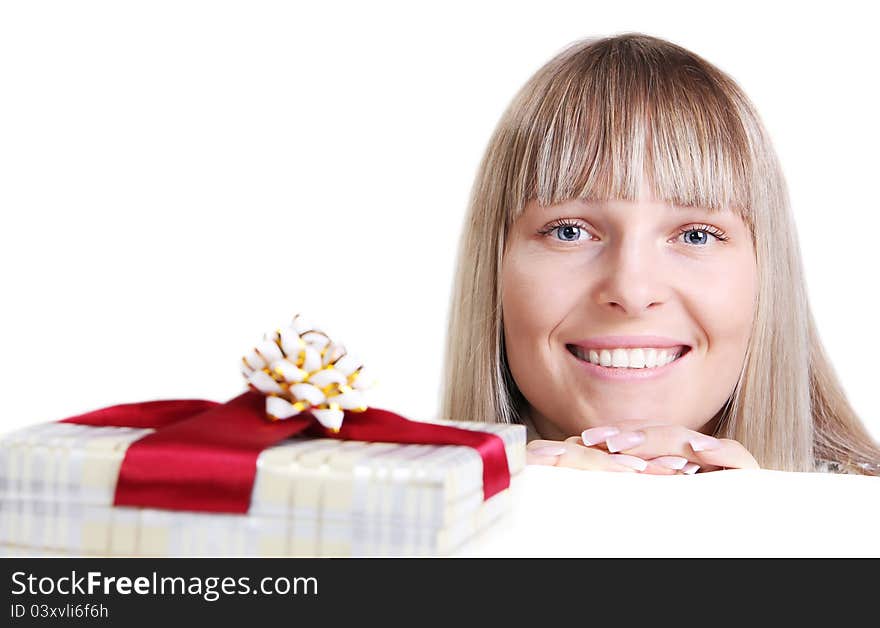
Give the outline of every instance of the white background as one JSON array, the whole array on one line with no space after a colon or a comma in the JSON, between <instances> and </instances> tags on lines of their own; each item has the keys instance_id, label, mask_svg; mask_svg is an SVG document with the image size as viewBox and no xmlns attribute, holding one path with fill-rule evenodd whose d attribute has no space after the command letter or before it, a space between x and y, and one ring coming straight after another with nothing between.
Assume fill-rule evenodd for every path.
<instances>
[{"instance_id":1,"label":"white background","mask_svg":"<svg viewBox=\"0 0 880 628\"><path fill-rule=\"evenodd\" d=\"M876 367L878 356L876 274L879 265L880 204L875 190L878 135L875 25L864 3L838 2L820 12L801 4L793 16L770 3L576 2L385 3L203 2L43 2L33 0L0 4L0 261L3 305L0 309L0 432L117 403L164 398L229 399L243 390L239 357L267 332L302 311L363 358L379 381L371 403L420 419L435 418L438 410L444 337L456 246L473 178L484 148L505 106L528 77L563 47L581 37L639 31L669 39L696 52L734 77L755 102L782 159L795 210L810 296L819 328L848 395L874 435L880 437Z\"/></svg>"}]
</instances>

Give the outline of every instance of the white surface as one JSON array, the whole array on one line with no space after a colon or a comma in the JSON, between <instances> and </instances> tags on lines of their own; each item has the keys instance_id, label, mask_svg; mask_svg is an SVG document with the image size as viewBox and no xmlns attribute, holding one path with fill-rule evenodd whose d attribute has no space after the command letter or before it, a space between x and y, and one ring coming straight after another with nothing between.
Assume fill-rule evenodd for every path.
<instances>
[{"instance_id":1,"label":"white surface","mask_svg":"<svg viewBox=\"0 0 880 628\"><path fill-rule=\"evenodd\" d=\"M511 512L492 529L454 554L462 557L880 557L880 478L837 474L732 470L685 476L662 476L590 471L530 465L521 472Z\"/></svg>"},{"instance_id":2,"label":"white surface","mask_svg":"<svg viewBox=\"0 0 880 628\"><path fill-rule=\"evenodd\" d=\"M232 398L243 389L238 359L270 329L301 309L361 355L378 380L373 403L421 420L437 413L448 300L456 247L471 186L483 150L505 107L528 77L565 45L584 36L639 30L681 43L733 75L756 103L780 154L792 193L818 325L846 390L876 436L880 434L875 362L880 340L873 330L880 297L864 285L880 265L880 201L870 185L878 169L879 130L876 32L872 3L839 0L820 11L793 10L787 3L489 1L483 2L303 2L155 0L150 2L35 0L0 3L0 210L2 216L0 342L5 358L0 365L0 432L121 402L178 397Z\"/></svg>"}]
</instances>

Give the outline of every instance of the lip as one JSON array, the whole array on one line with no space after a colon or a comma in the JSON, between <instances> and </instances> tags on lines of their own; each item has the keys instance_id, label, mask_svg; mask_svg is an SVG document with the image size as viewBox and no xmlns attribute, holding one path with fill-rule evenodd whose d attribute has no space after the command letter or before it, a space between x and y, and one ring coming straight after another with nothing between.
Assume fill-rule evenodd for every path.
<instances>
[{"instance_id":1,"label":"lip","mask_svg":"<svg viewBox=\"0 0 880 628\"><path fill-rule=\"evenodd\" d=\"M668 337L652 335L636 335L618 336L609 335L607 336L600 336L566 343L576 345L586 350L595 349L633 348L662 348L685 347L689 349L692 348L688 343Z\"/></svg>"},{"instance_id":2,"label":"lip","mask_svg":"<svg viewBox=\"0 0 880 628\"><path fill-rule=\"evenodd\" d=\"M686 348L680 357L665 365L659 367L645 368L615 368L596 365L588 361L582 360L575 355L565 346L565 352L589 375L605 381L615 381L620 382L654 380L668 375L690 356L692 352L690 346L684 345ZM638 347L650 347L653 345L634 345ZM676 343L668 346L680 346L684 343ZM624 348L620 344L615 347Z\"/></svg>"}]
</instances>

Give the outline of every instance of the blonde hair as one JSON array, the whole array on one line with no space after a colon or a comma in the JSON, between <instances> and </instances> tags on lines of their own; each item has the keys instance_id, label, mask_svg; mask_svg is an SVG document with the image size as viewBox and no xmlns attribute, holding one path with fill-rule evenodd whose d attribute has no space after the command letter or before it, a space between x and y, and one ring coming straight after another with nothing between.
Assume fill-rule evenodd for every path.
<instances>
[{"instance_id":1,"label":"blonde hair","mask_svg":"<svg viewBox=\"0 0 880 628\"><path fill-rule=\"evenodd\" d=\"M820 341L808 303L799 248L786 185L775 151L754 107L733 79L700 57L668 41L636 32L627 34L575 41L538 70L514 97L490 139L472 189L460 243L450 307L440 416L448 419L519 423L527 405L507 366L502 323L500 273L508 232L528 201L536 198L543 207L574 198L637 200L642 176L646 176L656 197L683 206L735 211L749 228L754 245L760 286L751 335L739 381L717 416L716 436L739 440L764 468L808 472L824 459L852 472L880 476L880 451L850 405Z\"/></svg>"}]
</instances>

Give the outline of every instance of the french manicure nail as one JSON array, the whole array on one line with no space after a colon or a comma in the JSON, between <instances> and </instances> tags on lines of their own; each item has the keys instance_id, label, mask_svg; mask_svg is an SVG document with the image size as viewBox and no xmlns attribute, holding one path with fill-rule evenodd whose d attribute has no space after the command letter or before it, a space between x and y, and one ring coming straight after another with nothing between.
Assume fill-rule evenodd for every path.
<instances>
[{"instance_id":1,"label":"french manicure nail","mask_svg":"<svg viewBox=\"0 0 880 628\"><path fill-rule=\"evenodd\" d=\"M581 437L585 445L589 446L594 445L603 441L609 437L619 433L619 428L608 426L601 426L587 429L582 432Z\"/></svg>"},{"instance_id":2,"label":"french manicure nail","mask_svg":"<svg viewBox=\"0 0 880 628\"><path fill-rule=\"evenodd\" d=\"M647 467L647 462L640 458L624 454L614 454L609 457L616 463L629 467L638 471L644 471Z\"/></svg>"},{"instance_id":3,"label":"french manicure nail","mask_svg":"<svg viewBox=\"0 0 880 628\"><path fill-rule=\"evenodd\" d=\"M527 450L530 453L539 456L544 456L548 457L553 456L558 456L566 453L566 448L562 446L546 445Z\"/></svg>"},{"instance_id":4,"label":"french manicure nail","mask_svg":"<svg viewBox=\"0 0 880 628\"><path fill-rule=\"evenodd\" d=\"M688 459L677 456L662 456L650 460L650 462L672 470L681 470L689 463Z\"/></svg>"},{"instance_id":5,"label":"french manicure nail","mask_svg":"<svg viewBox=\"0 0 880 628\"><path fill-rule=\"evenodd\" d=\"M615 452L629 449L638 445L644 441L644 434L640 432L623 432L606 439L606 444L609 452Z\"/></svg>"},{"instance_id":6,"label":"french manicure nail","mask_svg":"<svg viewBox=\"0 0 880 628\"><path fill-rule=\"evenodd\" d=\"M699 470L700 466L695 463L688 463L680 470L684 474L694 474Z\"/></svg>"},{"instance_id":7,"label":"french manicure nail","mask_svg":"<svg viewBox=\"0 0 880 628\"><path fill-rule=\"evenodd\" d=\"M715 449L721 446L721 442L713 437L704 435L700 435L689 439L689 443L692 449L696 452Z\"/></svg>"}]
</instances>

